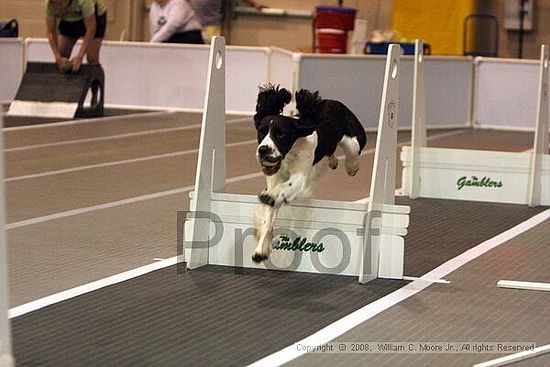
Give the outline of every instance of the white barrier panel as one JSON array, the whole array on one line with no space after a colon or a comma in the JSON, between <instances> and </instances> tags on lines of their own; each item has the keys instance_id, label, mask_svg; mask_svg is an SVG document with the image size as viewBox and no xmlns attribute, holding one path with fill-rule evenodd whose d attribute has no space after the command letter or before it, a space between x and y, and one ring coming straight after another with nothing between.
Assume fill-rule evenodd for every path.
<instances>
[{"instance_id":1,"label":"white barrier panel","mask_svg":"<svg viewBox=\"0 0 550 367\"><path fill-rule=\"evenodd\" d=\"M111 105L120 105L162 108L180 108L198 110L203 109L205 90L205 82L207 73L209 48L205 45L155 44L149 43L105 41L102 47L102 63L105 73L105 103ZM227 82L227 111L249 113L254 110L257 87L268 79L268 67L269 49L265 48L239 47L235 46L228 49L227 66L230 76ZM27 39L27 61L35 61L52 62L52 56L47 41L43 39Z\"/></svg>"},{"instance_id":2,"label":"white barrier panel","mask_svg":"<svg viewBox=\"0 0 550 367\"><path fill-rule=\"evenodd\" d=\"M407 232L410 207L394 205L395 160L397 113L396 87L391 88L382 103L384 113L380 117L380 125L386 127L379 132L375 160L375 174L371 188L372 201L367 204L317 200L302 201L281 207L273 228L279 242L273 244L273 251L269 260L262 263L253 262L251 256L257 244L252 226L252 217L260 202L255 195L241 195L224 193L225 171L225 137L223 124L224 108L217 101L224 100L223 38L215 37L211 46L207 96L203 117L195 189L191 194L190 211L185 223L185 243L183 259L191 269L210 264L244 267L360 276L362 283L377 277L403 279L404 236ZM388 58L387 81L391 72L394 84L398 84L399 48L394 46Z\"/></svg>"},{"instance_id":3,"label":"white barrier panel","mask_svg":"<svg viewBox=\"0 0 550 367\"><path fill-rule=\"evenodd\" d=\"M297 90L298 84L298 78L300 54L291 52L277 47L272 47L271 50L269 64L269 82L275 85L280 85L285 87L293 94ZM290 115L295 115L295 104L294 99L286 107L285 105L284 113Z\"/></svg>"},{"instance_id":4,"label":"white barrier panel","mask_svg":"<svg viewBox=\"0 0 550 367\"><path fill-rule=\"evenodd\" d=\"M311 200L300 202L281 208L275 222L275 236L279 236L268 261L259 264L252 261L251 256L257 244L251 224L251 219L258 204L257 196L220 193L212 193L211 211L214 215L209 232L209 238L219 238L215 243L210 244L208 254L208 264L264 269L305 272L311 272L357 276L360 272L363 240L362 232L367 203L350 203L322 200ZM402 256L397 263L390 259L392 255L390 243L398 242L397 247L403 247L403 238L409 223L409 207L389 206L384 207L382 219L373 224L382 234L374 239L379 247L380 242L386 244L386 251L382 250L381 277L401 279L403 272ZM192 222L188 222L186 233L191 230ZM187 251L186 258L191 258L191 252ZM221 234L215 231L224 228ZM381 223L392 223L388 226Z\"/></svg>"},{"instance_id":5,"label":"white barrier panel","mask_svg":"<svg viewBox=\"0 0 550 367\"><path fill-rule=\"evenodd\" d=\"M301 54L298 88L305 88L313 90L320 90L323 97L343 101L357 116L368 130L377 128L377 121L380 111L379 101L382 93L382 84L379 76L384 74L385 59L383 56L309 55ZM425 57L425 65L427 104L426 121L429 127L461 127L470 125L472 85L472 59L467 57ZM401 78L400 99L407 101L412 100L413 66L413 59L405 56L401 61ZM409 128L412 115L412 106L408 103L401 103L399 111L402 122L399 127Z\"/></svg>"},{"instance_id":6,"label":"white barrier panel","mask_svg":"<svg viewBox=\"0 0 550 367\"><path fill-rule=\"evenodd\" d=\"M273 84L279 84L290 90L292 92L296 90L298 73L299 59L299 54L295 53L276 47L272 47L270 55L270 64L269 81Z\"/></svg>"},{"instance_id":7,"label":"white barrier panel","mask_svg":"<svg viewBox=\"0 0 550 367\"><path fill-rule=\"evenodd\" d=\"M22 39L0 38L0 87L0 102L11 101L15 96L23 75L24 54L23 41Z\"/></svg>"},{"instance_id":8,"label":"white barrier panel","mask_svg":"<svg viewBox=\"0 0 550 367\"><path fill-rule=\"evenodd\" d=\"M535 126L537 90L539 71L539 65L538 61L491 59L493 58L476 58L475 65L475 95L474 120L480 127L534 130Z\"/></svg>"},{"instance_id":9,"label":"white barrier panel","mask_svg":"<svg viewBox=\"0 0 550 367\"><path fill-rule=\"evenodd\" d=\"M227 62L226 69L227 73L226 88L226 105L227 111L247 113L252 113L255 109L258 87L268 81L269 75L269 64L270 48L247 47L229 46L226 54Z\"/></svg>"},{"instance_id":10,"label":"white barrier panel","mask_svg":"<svg viewBox=\"0 0 550 367\"><path fill-rule=\"evenodd\" d=\"M403 165L402 185L404 194L414 198L418 196L435 198L525 204L532 206L543 205L550 205L550 169L549 136L550 115L549 110L549 49L544 45L541 49L541 58L538 64L538 85L533 86L535 92L527 94L533 97L534 116L536 128L533 151L524 153L436 148L425 147L425 142L413 140L413 147L403 147L401 158ZM415 94L422 96L423 82L420 78L416 85ZM417 123L415 128L425 134L425 127Z\"/></svg>"},{"instance_id":11,"label":"white barrier panel","mask_svg":"<svg viewBox=\"0 0 550 367\"><path fill-rule=\"evenodd\" d=\"M422 147L420 151L420 172L421 182L419 196L433 198L523 204L527 204L528 196L528 182L532 153L502 152ZM542 165L541 185L542 189L541 205L550 205L550 157L546 156ZM403 165L403 188L408 187L408 178L410 174L411 147L405 146L402 151L401 158ZM405 195L409 195L409 191L404 191Z\"/></svg>"}]
</instances>

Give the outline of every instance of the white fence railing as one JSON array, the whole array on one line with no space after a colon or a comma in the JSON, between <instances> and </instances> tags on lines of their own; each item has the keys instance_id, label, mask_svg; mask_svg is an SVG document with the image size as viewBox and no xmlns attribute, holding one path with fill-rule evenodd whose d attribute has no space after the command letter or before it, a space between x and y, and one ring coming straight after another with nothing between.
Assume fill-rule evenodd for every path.
<instances>
[{"instance_id":1,"label":"white fence railing","mask_svg":"<svg viewBox=\"0 0 550 367\"><path fill-rule=\"evenodd\" d=\"M228 111L253 114L258 86L267 82L280 84L293 91L302 88L319 90L323 97L341 100L352 109L368 129L376 129L382 85L379 77L383 71L384 56L362 55L327 55L295 53L278 48L227 46L227 82L226 105ZM426 127L461 127L470 125L511 129L533 129L537 75L536 61L461 57L425 57L426 108ZM106 75L106 104L155 108L176 108L199 111L203 108L209 46L106 41L102 49L102 62ZM24 61L53 61L46 39L0 40L0 101L12 101L22 77ZM400 95L401 100L411 100L413 59L403 56ZM410 128L412 104L400 105L401 128ZM292 103L285 111L290 112L293 107Z\"/></svg>"}]
</instances>

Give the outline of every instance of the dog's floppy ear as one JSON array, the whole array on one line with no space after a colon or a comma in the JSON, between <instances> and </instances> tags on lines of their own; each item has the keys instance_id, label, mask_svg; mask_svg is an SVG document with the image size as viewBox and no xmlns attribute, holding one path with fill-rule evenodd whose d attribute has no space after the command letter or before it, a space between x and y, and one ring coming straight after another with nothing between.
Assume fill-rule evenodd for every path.
<instances>
[{"instance_id":1,"label":"dog's floppy ear","mask_svg":"<svg viewBox=\"0 0 550 367\"><path fill-rule=\"evenodd\" d=\"M256 114L255 114L253 118L254 120L255 128L258 129L260 122L262 118Z\"/></svg>"},{"instance_id":2,"label":"dog's floppy ear","mask_svg":"<svg viewBox=\"0 0 550 367\"><path fill-rule=\"evenodd\" d=\"M286 88L282 88L278 85L276 86L270 83L264 85L259 87L259 91L257 99L256 109L256 113L254 117L256 128L259 123L265 116L272 115L278 115L282 113L284 106L290 102L291 98L291 94Z\"/></svg>"},{"instance_id":3,"label":"dog's floppy ear","mask_svg":"<svg viewBox=\"0 0 550 367\"><path fill-rule=\"evenodd\" d=\"M287 89L283 88L279 90L278 91L278 104L279 110L281 113L285 105L289 103L291 100L292 95L291 94Z\"/></svg>"},{"instance_id":4,"label":"dog's floppy ear","mask_svg":"<svg viewBox=\"0 0 550 367\"><path fill-rule=\"evenodd\" d=\"M270 102L270 97L275 91L275 87L269 83L262 86L259 86L259 90L257 98L256 109L256 114L254 115L254 119L256 128L258 128L259 123L265 116L269 115L272 108L270 108L271 103Z\"/></svg>"}]
</instances>

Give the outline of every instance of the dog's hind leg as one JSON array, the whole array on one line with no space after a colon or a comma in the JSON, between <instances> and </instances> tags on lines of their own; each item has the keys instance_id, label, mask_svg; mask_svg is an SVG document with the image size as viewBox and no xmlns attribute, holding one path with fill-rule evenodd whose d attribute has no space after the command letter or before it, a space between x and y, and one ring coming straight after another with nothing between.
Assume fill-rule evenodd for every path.
<instances>
[{"instance_id":1,"label":"dog's hind leg","mask_svg":"<svg viewBox=\"0 0 550 367\"><path fill-rule=\"evenodd\" d=\"M344 136L340 141L339 144L344 151L345 157L345 165L348 176L355 176L359 169L359 157L361 148L357 138L355 137Z\"/></svg>"},{"instance_id":2,"label":"dog's hind leg","mask_svg":"<svg viewBox=\"0 0 550 367\"><path fill-rule=\"evenodd\" d=\"M253 261L258 263L267 259L272 249L273 230L273 226L277 213L278 209L272 207L261 203L254 215L254 225L256 229L256 237L258 240L258 244L254 251L252 258Z\"/></svg>"}]
</instances>

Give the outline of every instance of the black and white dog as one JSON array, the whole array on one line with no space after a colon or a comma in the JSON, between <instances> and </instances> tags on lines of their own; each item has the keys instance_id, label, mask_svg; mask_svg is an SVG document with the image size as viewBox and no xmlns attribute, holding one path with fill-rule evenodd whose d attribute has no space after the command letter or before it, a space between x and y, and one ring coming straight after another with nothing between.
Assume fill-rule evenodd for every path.
<instances>
[{"instance_id":1,"label":"black and white dog","mask_svg":"<svg viewBox=\"0 0 550 367\"><path fill-rule=\"evenodd\" d=\"M254 119L259 144L256 155L267 181L267 188L259 196L261 203L253 218L258 244L252 257L256 263L267 259L271 251L273 224L278 210L282 205L310 195L313 183L325 172L327 167L336 169L339 161L334 155L337 145L343 149L345 156L345 165L348 175L354 176L359 168L358 158L366 143L366 134L359 120L345 105L338 101L321 99L318 92L313 93L304 89L296 92L295 97L296 107L299 113L299 119L282 115L283 107L291 101L291 92L278 86L266 85L259 91Z\"/></svg>"}]
</instances>

